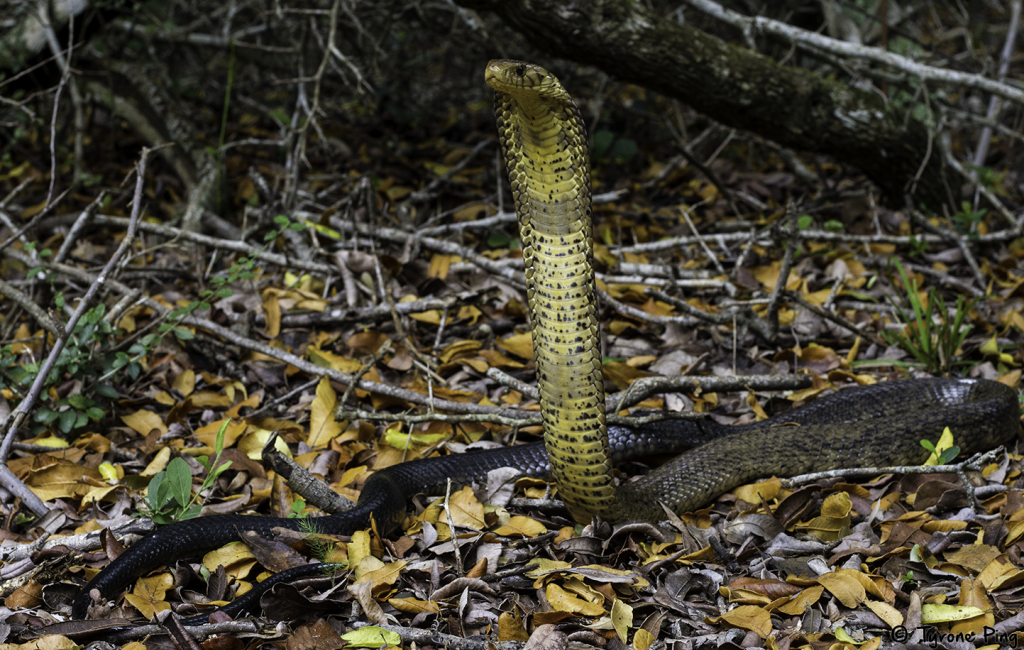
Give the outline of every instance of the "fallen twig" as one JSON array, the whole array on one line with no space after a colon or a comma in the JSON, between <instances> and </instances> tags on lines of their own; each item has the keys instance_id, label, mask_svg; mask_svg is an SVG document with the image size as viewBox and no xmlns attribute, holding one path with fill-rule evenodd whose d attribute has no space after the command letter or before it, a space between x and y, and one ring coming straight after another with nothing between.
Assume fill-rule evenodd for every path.
<instances>
[{"instance_id":1,"label":"fallen twig","mask_svg":"<svg viewBox=\"0 0 1024 650\"><path fill-rule=\"evenodd\" d=\"M786 488L790 488L803 484L826 479L893 474L923 474L956 473L964 486L970 507L975 509L978 505L975 495L975 489L966 475L966 470L979 471L986 464L994 462L997 456L1006 452L1001 446L993 450L975 455L969 459L953 465L920 465L840 469L811 473L781 480L781 485Z\"/></svg>"}]
</instances>

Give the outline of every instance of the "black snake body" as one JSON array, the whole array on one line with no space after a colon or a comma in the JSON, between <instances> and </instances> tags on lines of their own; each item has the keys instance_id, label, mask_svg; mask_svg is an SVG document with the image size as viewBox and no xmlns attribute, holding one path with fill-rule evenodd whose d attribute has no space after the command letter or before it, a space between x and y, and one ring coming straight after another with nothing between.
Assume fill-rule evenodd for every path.
<instances>
[{"instance_id":1,"label":"black snake body","mask_svg":"<svg viewBox=\"0 0 1024 650\"><path fill-rule=\"evenodd\" d=\"M1016 391L998 382L968 379L922 379L891 382L847 389L754 425L726 426L710 421L667 420L635 430L609 426L610 450L615 463L632 457L662 455L690 450L635 483L640 491L664 490L651 497L655 508L674 494L689 494L680 511L696 509L718 494L758 478L827 469L921 463L928 455L918 441L937 438L947 425L966 455L1011 442L1017 434L1019 413ZM442 494L450 477L456 485L485 481L488 470L504 467L517 467L525 476L549 476L547 457L541 442L520 446L406 462L374 473L363 487L356 510L316 519L317 528L324 533L346 535L367 527L372 513L383 535L393 531L405 515L405 504L412 494ZM73 618L85 618L94 588L104 600L113 597L135 578L151 570L238 540L241 530L269 536L274 527L298 530L302 524L297 519L236 515L224 515L190 520L159 529L129 548L85 586L73 605ZM637 503L637 512L643 514L648 505ZM654 519L664 518L658 510Z\"/></svg>"}]
</instances>

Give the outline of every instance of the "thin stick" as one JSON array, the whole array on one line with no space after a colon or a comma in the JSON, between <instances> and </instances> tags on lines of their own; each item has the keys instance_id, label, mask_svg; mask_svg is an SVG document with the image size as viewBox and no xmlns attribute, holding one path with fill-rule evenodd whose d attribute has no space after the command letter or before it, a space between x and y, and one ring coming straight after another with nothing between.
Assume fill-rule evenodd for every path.
<instances>
[{"instance_id":1,"label":"thin stick","mask_svg":"<svg viewBox=\"0 0 1024 650\"><path fill-rule=\"evenodd\" d=\"M145 179L146 164L151 149L143 148L141 156L136 168L137 179L128 231L118 248L81 300L65 327L63 335L57 339L49 355L38 371L34 382L26 396L12 412L7 430L0 446L0 482L8 489L22 498L26 506L37 516L44 516L49 510L42 501L17 478L6 466L12 444L15 440L18 431L35 404L51 371L80 319L84 315L120 260L129 249L134 239L141 209L143 188Z\"/></svg>"}]
</instances>

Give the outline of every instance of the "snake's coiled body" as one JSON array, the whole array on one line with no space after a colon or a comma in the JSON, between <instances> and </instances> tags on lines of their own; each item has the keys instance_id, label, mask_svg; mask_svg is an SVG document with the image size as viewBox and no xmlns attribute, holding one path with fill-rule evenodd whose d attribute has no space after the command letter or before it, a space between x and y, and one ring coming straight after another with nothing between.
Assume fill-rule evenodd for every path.
<instances>
[{"instance_id":1,"label":"snake's coiled body","mask_svg":"<svg viewBox=\"0 0 1024 650\"><path fill-rule=\"evenodd\" d=\"M487 82L496 88L498 127L520 220L528 285L528 299L548 453L537 444L409 462L375 472L365 484L355 511L316 519L320 532L346 535L366 527L372 514L383 534L392 531L404 517L406 500L413 494L442 492L449 478L457 485L485 480L489 470L514 466L524 475L547 476L550 470L575 517L585 520L593 513L611 519L664 519L663 504L676 513L696 509L723 492L754 479L846 467L863 467L921 463L927 454L918 441L935 438L949 425L965 455L1011 442L1019 431L1019 409L1016 391L999 383L980 380L934 379L898 381L848 389L762 423L727 428L710 421L668 421L633 430L613 427L606 432L593 269L588 159L585 132L574 104L557 80L543 69L519 62L495 61L487 66ZM267 536L275 526L298 530L302 523L294 519L226 515L192 520L160 529L128 549L85 586L71 609L75 619L87 616L93 589L106 600L144 572L237 539L240 531L252 530ZM670 454L693 449L632 484L615 487L611 464L630 457ZM251 603L243 597L234 611Z\"/></svg>"}]
</instances>

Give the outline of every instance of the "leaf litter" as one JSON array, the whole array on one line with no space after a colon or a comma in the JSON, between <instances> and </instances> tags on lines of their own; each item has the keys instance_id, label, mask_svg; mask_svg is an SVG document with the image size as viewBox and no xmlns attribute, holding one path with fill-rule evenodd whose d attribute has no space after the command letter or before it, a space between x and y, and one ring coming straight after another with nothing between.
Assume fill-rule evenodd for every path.
<instances>
[{"instance_id":1,"label":"leaf litter","mask_svg":"<svg viewBox=\"0 0 1024 650\"><path fill-rule=\"evenodd\" d=\"M105 617L141 622L166 609L194 614L194 603L241 595L269 573L308 556L349 564L346 572L277 588L262 599L265 614L288 624L277 632L224 632L259 645L328 638L339 647L385 647L402 643L390 626L522 642L536 629L566 631L575 643L645 649L661 641L790 647L877 647L895 631L925 625L954 636L1015 633L1024 595L1024 510L1019 451L1011 448L972 475L980 505L972 509L956 474L828 478L793 486L771 478L727 493L659 534L575 524L550 499L558 490L533 480L466 487L414 500L400 533L383 539L372 528L343 539L316 534L315 509L262 463L262 448L276 431L277 449L353 502L371 472L407 460L536 438L540 430L457 409L465 404L491 416L512 410L534 416L532 348L521 285L522 255L513 218L487 200L495 179L487 168L462 169L439 197L449 204L464 195L431 237L457 249L433 244L395 226L404 198L419 190L391 177L366 186L361 170L333 169L339 201L363 194L363 207L307 209L264 225L267 243L244 254L201 249L198 267L173 248L144 244L130 270L174 271L181 279L141 283L152 301L113 311L122 296L112 291L80 334L78 357L63 365L9 467L37 496L55 505L64 519L45 543L28 549L44 532L14 503L6 512L3 635L11 649L65 617L74 590L119 552L111 537L70 548L60 540L123 526L134 513L151 512L158 521L223 512L308 517L309 529L274 546L246 539L137 581ZM910 233L911 215L878 207L879 217L852 208L870 191L862 177L850 176L845 194L824 196L772 162L743 171L727 160L715 161L717 176L758 197L766 209L735 215L717 187L685 164L645 193L663 162L612 181L631 150L611 139L597 173L597 193L614 183L626 191L595 210L600 286L614 302L603 307L607 386L621 392L646 376L802 373L812 380L804 390L725 394L683 388L651 395L623 410L694 410L725 421L752 421L843 387L918 372L923 358L899 344L933 342L919 317L941 297L964 318L963 337L936 362L1020 387L1024 243L1011 236L981 257L986 293L962 304L940 275L957 276L963 261L929 245L927 255L907 256L898 271L889 258L907 253L889 242L815 241L817 217L809 217L797 261L787 272L782 261L785 238L763 234L784 228L794 199L808 215L833 215L848 234L882 223L892 236ZM47 332L21 314L4 346L4 400L15 401L50 343ZM78 243L82 268L103 258L119 223L109 219ZM295 253L289 231L310 242L319 271L268 262L266 253ZM43 637L31 647L62 648L95 632L85 627ZM433 174L443 174L469 149L455 144L441 158L418 161ZM234 339L186 322L194 315L231 329ZM310 370L327 368L368 382L358 387ZM29 268L12 256L3 277L25 279ZM755 321L775 323L776 341L752 334ZM712 264L694 239L699 233L720 258ZM72 296L76 290L56 270L51 282ZM213 269L219 282L199 281L199 266ZM693 321L694 307L723 320ZM48 563L61 556L72 559L55 574ZM496 368L512 378L498 382L487 373ZM501 218L479 230L474 219ZM465 415L443 422L432 414Z\"/></svg>"}]
</instances>

